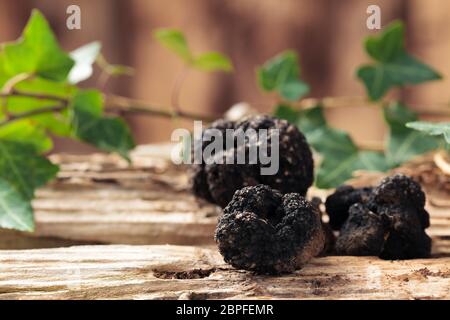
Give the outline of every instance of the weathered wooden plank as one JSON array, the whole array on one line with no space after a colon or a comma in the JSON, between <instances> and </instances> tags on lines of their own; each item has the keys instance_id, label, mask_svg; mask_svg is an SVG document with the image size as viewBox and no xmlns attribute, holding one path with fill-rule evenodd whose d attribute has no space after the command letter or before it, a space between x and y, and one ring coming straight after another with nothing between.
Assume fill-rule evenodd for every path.
<instances>
[{"instance_id":1,"label":"weathered wooden plank","mask_svg":"<svg viewBox=\"0 0 450 320\"><path fill-rule=\"evenodd\" d=\"M64 246L83 243L158 244L172 244L195 245L213 243L213 233L219 212L217 207L195 199L188 189L188 179L185 168L173 166L168 159L170 145L155 145L137 148L132 154L133 166L116 156L100 154L88 155L52 155L52 160L61 164L61 170L56 181L44 188L37 191L37 198L32 202L35 211L36 229L32 234L0 230L0 248L22 249L27 248Z\"/></svg>"},{"instance_id":2,"label":"weathered wooden plank","mask_svg":"<svg viewBox=\"0 0 450 320\"><path fill-rule=\"evenodd\" d=\"M385 261L372 257L331 257L317 258L300 270L293 274L276 277L255 275L249 272L233 269L224 263L216 249L187 246L127 246L109 245L107 246L79 246L67 248L9 251L0 251L0 299L207 299L224 298L265 299L273 298L304 299L427 299L434 298L446 299L450 298L450 258L397 261Z\"/></svg>"},{"instance_id":3,"label":"weathered wooden plank","mask_svg":"<svg viewBox=\"0 0 450 320\"><path fill-rule=\"evenodd\" d=\"M38 190L37 197L33 202L36 220L36 232L29 234L0 230L0 249L16 249L46 247L56 247L80 244L163 244L204 245L213 244L213 233L220 210L215 206L196 200L189 190L186 168L173 166L169 159L171 144L139 146L131 155L134 164L130 167L127 162L113 155L96 154L86 155L54 155L52 160L61 164L61 170L56 181L45 188ZM440 199L431 198L438 202L427 204L432 217L431 226L427 231L434 239L435 248L443 248L437 243L450 236L450 207ZM366 174L360 184L370 184L379 179L381 175ZM318 196L324 199L328 192L311 188L309 196ZM428 171L432 170L432 165L427 162L420 165Z\"/></svg>"}]
</instances>

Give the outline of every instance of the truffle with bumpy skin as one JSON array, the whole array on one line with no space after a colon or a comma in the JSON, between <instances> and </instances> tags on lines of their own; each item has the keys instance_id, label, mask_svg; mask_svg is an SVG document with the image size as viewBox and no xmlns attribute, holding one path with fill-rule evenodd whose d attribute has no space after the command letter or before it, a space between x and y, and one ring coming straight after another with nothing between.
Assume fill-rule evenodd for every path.
<instances>
[{"instance_id":1,"label":"truffle with bumpy skin","mask_svg":"<svg viewBox=\"0 0 450 320\"><path fill-rule=\"evenodd\" d=\"M303 197L299 194L291 193L283 195L278 191L264 185L257 185L244 188L236 191L231 201L224 210L224 214L220 218L214 235L220 251L226 262L237 268L268 274L277 274L291 272L299 268L310 259L322 251L324 244L324 235L321 223L320 212Z\"/></svg>"},{"instance_id":2,"label":"truffle with bumpy skin","mask_svg":"<svg viewBox=\"0 0 450 320\"><path fill-rule=\"evenodd\" d=\"M419 184L401 173L393 176L385 178L373 191L366 202L354 204L349 208L349 217L341 229L336 245L336 253L342 255L377 255L384 259L402 259L425 258L430 256L431 248L431 240L424 231L429 225L429 213L424 209L425 203L425 195Z\"/></svg>"},{"instance_id":3,"label":"truffle with bumpy skin","mask_svg":"<svg viewBox=\"0 0 450 320\"><path fill-rule=\"evenodd\" d=\"M379 215L371 211L364 205L360 203L356 203L351 206L349 210L349 215L341 230L341 235L337 238L336 245L336 251L341 255L361 256L372 255L379 256L383 250L384 242L389 230L390 220L386 215Z\"/></svg>"},{"instance_id":4,"label":"truffle with bumpy skin","mask_svg":"<svg viewBox=\"0 0 450 320\"><path fill-rule=\"evenodd\" d=\"M344 185L337 188L335 192L332 195L328 196L325 203L326 211L329 217L329 223L330 227L334 230L339 230L342 226L349 216L349 210L352 205L356 203L366 203L374 188L369 187L361 188L354 188L348 185Z\"/></svg>"},{"instance_id":5,"label":"truffle with bumpy skin","mask_svg":"<svg viewBox=\"0 0 450 320\"><path fill-rule=\"evenodd\" d=\"M193 193L199 197L204 199L210 202L214 201L209 190L207 179L207 176L205 172L205 164L203 162L196 164L194 163L192 166L192 173L191 182ZM214 132L211 130L205 130L202 134L202 143L198 145L194 144L191 155L192 159L194 159L194 154L197 152L201 153L209 143L213 141L213 136ZM225 137L227 129L233 129L235 125L235 122L219 119L210 125L209 129L217 130ZM225 147L225 141L224 143L224 149ZM197 150L198 147L201 150Z\"/></svg>"},{"instance_id":6,"label":"truffle with bumpy skin","mask_svg":"<svg viewBox=\"0 0 450 320\"><path fill-rule=\"evenodd\" d=\"M231 146L227 146L224 139L224 151L211 155L204 160L209 163L194 166L192 182L194 194L218 205L224 207L230 202L235 191L247 186L253 186L259 184L266 184L284 193L295 192L304 196L313 182L314 168L312 154L304 136L295 126L283 120L267 115L258 115L248 117L236 123L223 120L214 122L209 128L205 129L203 135L208 135L209 130L216 129L223 133L224 137L226 129L235 129L233 136L235 143ZM279 160L279 169L274 175L261 175L261 169L270 165L261 163L261 159L257 158L257 163L249 164L249 153L256 145L261 146L260 142L246 137L244 145L237 145L237 137L239 133L245 132L249 129L255 130L258 134L258 129L269 129L265 142L267 143L268 156L271 157L272 140L274 136L270 134L270 129L279 129L279 146L278 150ZM239 152L245 154L246 164L219 163L214 160L230 158L236 159ZM201 145L202 152L210 142L205 140Z\"/></svg>"}]
</instances>

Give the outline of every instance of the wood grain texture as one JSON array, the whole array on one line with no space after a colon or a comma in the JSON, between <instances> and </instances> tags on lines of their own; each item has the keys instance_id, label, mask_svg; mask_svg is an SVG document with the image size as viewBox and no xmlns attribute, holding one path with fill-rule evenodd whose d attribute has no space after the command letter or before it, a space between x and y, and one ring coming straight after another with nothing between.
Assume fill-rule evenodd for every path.
<instances>
[{"instance_id":1,"label":"wood grain texture","mask_svg":"<svg viewBox=\"0 0 450 320\"><path fill-rule=\"evenodd\" d=\"M133 166L129 166L125 161L113 155L96 154L92 155L54 155L51 159L61 165L61 170L56 181L37 191L37 198L32 202L35 212L36 230L33 234L0 230L0 249L12 248L17 249L43 247L57 247L83 243L88 244L108 243L131 244L173 244L196 245L213 243L213 234L219 211L217 207L195 199L189 190L186 168L173 166L167 158L170 150L168 145L154 145L139 148L132 154Z\"/></svg>"},{"instance_id":2,"label":"wood grain texture","mask_svg":"<svg viewBox=\"0 0 450 320\"><path fill-rule=\"evenodd\" d=\"M0 230L0 248L10 250L0 250L0 299L228 299L233 298L256 299L421 299L450 299L450 214L446 202L439 198L435 204L429 203L433 226L427 231L433 238L433 258L424 260L386 261L373 257L330 257L317 258L294 274L279 277L255 275L249 272L236 270L225 264L213 243L213 231L220 211L216 207L196 200L189 192L186 168L172 166L168 160L169 145L140 146L132 155L133 167L115 156L98 154L86 156L56 155L52 160L60 163L62 169L55 183L39 191L33 205L36 212L37 231L33 234ZM311 195L325 197L329 192L312 188ZM184 245L156 245L167 243Z\"/></svg>"},{"instance_id":3,"label":"wood grain texture","mask_svg":"<svg viewBox=\"0 0 450 320\"><path fill-rule=\"evenodd\" d=\"M171 144L139 146L131 155L134 164L130 167L125 161L113 155L96 154L92 155L56 155L51 157L53 161L60 163L61 170L56 181L37 192L37 198L33 203L36 220L36 232L31 234L5 230L0 230L0 249L46 248L85 244L135 244L214 245L213 235L218 215L222 212L216 206L197 200L191 193L188 186L188 175L185 167L172 165L169 159ZM431 215L431 226L426 232L434 239L434 254L447 254L450 250L447 243L450 238L450 207L448 203L443 203L441 198L434 198L438 203L428 203L428 209ZM363 174L364 179L353 182L362 185L374 184L382 176ZM325 199L329 191L311 188L309 196L317 196ZM426 190L429 195L433 195L433 190ZM435 181L429 185L438 185Z\"/></svg>"},{"instance_id":4,"label":"wood grain texture","mask_svg":"<svg viewBox=\"0 0 450 320\"><path fill-rule=\"evenodd\" d=\"M10 251L0 251L0 299L227 299L232 298L255 299L419 299L450 299L450 258L397 261L386 261L370 257L331 257L317 258L300 270L290 275L278 276L262 276L243 271L235 270L224 264L216 249L187 246L127 246L109 245L107 246L80 246L68 248Z\"/></svg>"}]
</instances>

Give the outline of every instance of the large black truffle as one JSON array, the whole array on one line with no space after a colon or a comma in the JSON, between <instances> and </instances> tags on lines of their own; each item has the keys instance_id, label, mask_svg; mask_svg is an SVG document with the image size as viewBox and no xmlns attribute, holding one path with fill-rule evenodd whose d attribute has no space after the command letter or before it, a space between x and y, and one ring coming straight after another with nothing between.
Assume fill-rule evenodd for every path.
<instances>
[{"instance_id":1,"label":"large black truffle","mask_svg":"<svg viewBox=\"0 0 450 320\"><path fill-rule=\"evenodd\" d=\"M224 210L224 214L220 217L215 236L219 249L225 261L236 268L250 270L259 273L275 274L291 272L299 268L307 261L321 252L324 245L324 235L321 223L320 212L303 197L299 194L291 193L283 195L279 192L265 185L246 187L235 192L232 200Z\"/></svg>"},{"instance_id":2,"label":"large black truffle","mask_svg":"<svg viewBox=\"0 0 450 320\"><path fill-rule=\"evenodd\" d=\"M225 137L226 129L234 129L233 138L235 142L232 146L227 146L224 139L224 151L216 153L205 159L206 164L199 164L193 165L193 175L192 182L194 194L218 205L224 207L230 202L235 191L247 186L253 186L259 184L266 184L284 193L294 192L304 196L308 189L312 185L314 176L314 165L311 151L302 133L294 126L283 120L267 115L258 115L249 117L236 123L230 121L220 120L215 122L208 128L204 130L203 137L210 135L211 130L218 130ZM248 164L249 152L258 142L247 138L244 145L238 145L236 136L236 132L249 130L248 129L258 130L263 129L279 129L279 170L273 175L261 175L261 168L269 166L258 159L256 164ZM236 160L236 156L239 151L245 152L246 164L229 163L219 164L215 160L228 157ZM270 156L270 149L272 142L272 136L268 135L266 140ZM204 140L201 145L202 151L206 148L210 141Z\"/></svg>"},{"instance_id":3,"label":"large black truffle","mask_svg":"<svg viewBox=\"0 0 450 320\"><path fill-rule=\"evenodd\" d=\"M424 231L429 225L429 213L424 209L425 203L425 195L419 184L404 175L398 174L386 178L376 187L370 195L366 196L365 201L360 201L352 205L347 212L339 212L340 216L348 215L349 216L343 225L336 243L336 253L342 255L375 255L385 259L408 259L429 257L431 252L431 240ZM345 193L334 194L334 202L338 202L339 195L342 195L341 203L349 199Z\"/></svg>"}]
</instances>

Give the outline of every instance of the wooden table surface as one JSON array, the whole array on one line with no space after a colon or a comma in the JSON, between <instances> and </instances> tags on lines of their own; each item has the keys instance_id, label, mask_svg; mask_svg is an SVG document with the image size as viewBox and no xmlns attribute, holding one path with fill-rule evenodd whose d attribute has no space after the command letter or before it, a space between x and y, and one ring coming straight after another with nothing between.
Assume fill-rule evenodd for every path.
<instances>
[{"instance_id":1,"label":"wooden table surface","mask_svg":"<svg viewBox=\"0 0 450 320\"><path fill-rule=\"evenodd\" d=\"M141 146L132 154L133 166L129 167L125 162L114 156L97 155L81 156L61 155L53 156L53 160L59 162L62 168L57 181L39 191L33 205L36 215L36 232L31 234L0 229L0 280L0 299L209 299L248 298L343 299L450 299L450 209L445 206L428 206L432 219L428 233L433 239L433 258L421 260L386 261L373 257L338 257L334 256L317 258L294 274L277 277L255 275L249 272L235 270L225 264L214 246L213 233L220 210L216 207L196 200L187 189L188 181L185 168L172 166L167 158L168 145ZM325 192L312 189L314 195L325 196Z\"/></svg>"}]
</instances>

